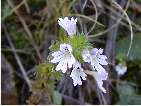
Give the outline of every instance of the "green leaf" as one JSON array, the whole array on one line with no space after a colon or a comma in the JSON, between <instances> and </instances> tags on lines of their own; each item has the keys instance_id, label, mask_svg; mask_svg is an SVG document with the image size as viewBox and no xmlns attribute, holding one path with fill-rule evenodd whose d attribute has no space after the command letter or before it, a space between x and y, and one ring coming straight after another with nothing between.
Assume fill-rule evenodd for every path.
<instances>
[{"instance_id":1,"label":"green leaf","mask_svg":"<svg viewBox=\"0 0 141 106\"><path fill-rule=\"evenodd\" d=\"M123 98L115 105L140 105L141 103L141 96L139 95L135 95L137 96L123 96Z\"/></svg>"},{"instance_id":2,"label":"green leaf","mask_svg":"<svg viewBox=\"0 0 141 106\"><path fill-rule=\"evenodd\" d=\"M137 95L134 88L130 85L126 83L125 84L121 84L117 86L117 89L120 99L116 104L119 105L136 105L141 104L141 95Z\"/></svg>"},{"instance_id":3,"label":"green leaf","mask_svg":"<svg viewBox=\"0 0 141 106\"><path fill-rule=\"evenodd\" d=\"M4 20L11 15L12 15L13 12L9 5L5 5L3 10L2 11L2 22Z\"/></svg>"},{"instance_id":4,"label":"green leaf","mask_svg":"<svg viewBox=\"0 0 141 106\"><path fill-rule=\"evenodd\" d=\"M91 44L89 43L87 38L86 38L84 34L79 35L75 36L69 40L70 43L73 49L73 53L75 57L76 58L81 61L82 61L82 54L83 50L87 48L90 49L92 48Z\"/></svg>"},{"instance_id":5,"label":"green leaf","mask_svg":"<svg viewBox=\"0 0 141 106\"><path fill-rule=\"evenodd\" d=\"M141 35L140 37L141 33L138 33L134 35L133 42L131 50L127 59L130 60L141 60L141 54L140 56L141 52L140 48L141 46L141 42L140 44L141 40ZM117 43L116 52L116 57L117 59L121 59L125 58L128 50L130 40L129 37L127 37L123 38L123 39L118 41Z\"/></svg>"},{"instance_id":6,"label":"green leaf","mask_svg":"<svg viewBox=\"0 0 141 106\"><path fill-rule=\"evenodd\" d=\"M49 49L50 49L50 51L54 52L59 50L61 42L62 43L68 43L68 41L69 37L65 36L61 36L63 37L59 37L59 39L54 43L56 44L51 45Z\"/></svg>"},{"instance_id":7,"label":"green leaf","mask_svg":"<svg viewBox=\"0 0 141 106\"><path fill-rule=\"evenodd\" d=\"M140 3L141 3L141 0L136 0Z\"/></svg>"},{"instance_id":8,"label":"green leaf","mask_svg":"<svg viewBox=\"0 0 141 106\"><path fill-rule=\"evenodd\" d=\"M41 78L50 76L53 66L54 65L47 63L49 64L43 63L41 64L39 64L37 68L37 77L40 79Z\"/></svg>"},{"instance_id":9,"label":"green leaf","mask_svg":"<svg viewBox=\"0 0 141 106\"><path fill-rule=\"evenodd\" d=\"M128 84L122 84L118 86L117 85L117 89L118 91L120 96L126 95L130 96L135 94L135 91L133 87Z\"/></svg>"},{"instance_id":10,"label":"green leaf","mask_svg":"<svg viewBox=\"0 0 141 106\"><path fill-rule=\"evenodd\" d=\"M54 91L53 94L53 98L52 96L53 100L53 104L56 105L61 105L62 100L62 96L58 91Z\"/></svg>"},{"instance_id":11,"label":"green leaf","mask_svg":"<svg viewBox=\"0 0 141 106\"><path fill-rule=\"evenodd\" d=\"M42 81L42 83L46 86L52 87L53 88L55 84L56 81L60 79L61 75L62 74L58 71L54 71L53 68L53 64L49 63L41 63L43 64L39 64L37 67L36 79Z\"/></svg>"}]
</instances>

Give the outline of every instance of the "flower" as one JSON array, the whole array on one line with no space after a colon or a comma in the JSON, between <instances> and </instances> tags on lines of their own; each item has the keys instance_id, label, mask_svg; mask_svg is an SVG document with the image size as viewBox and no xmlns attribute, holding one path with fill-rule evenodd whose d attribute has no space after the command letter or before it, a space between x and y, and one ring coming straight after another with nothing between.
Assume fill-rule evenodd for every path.
<instances>
[{"instance_id":1,"label":"flower","mask_svg":"<svg viewBox=\"0 0 141 106\"><path fill-rule=\"evenodd\" d=\"M120 75L124 75L127 71L127 67L126 64L120 63L117 65L116 64L116 68L115 66L117 74L120 76Z\"/></svg>"},{"instance_id":2,"label":"flower","mask_svg":"<svg viewBox=\"0 0 141 106\"><path fill-rule=\"evenodd\" d=\"M106 93L106 90L103 86L103 80L106 80L108 76L108 73L106 72L101 73L95 72L94 77L95 75L95 79L98 85L99 89L103 90L101 91L105 93Z\"/></svg>"},{"instance_id":3,"label":"flower","mask_svg":"<svg viewBox=\"0 0 141 106\"><path fill-rule=\"evenodd\" d=\"M95 69L100 73L106 72L105 69L100 65L107 65L108 64L106 60L108 58L104 55L102 55L103 51L103 49L99 48L101 49L93 48L91 51L91 53L88 49L84 49L82 55L84 61L90 63L95 71Z\"/></svg>"},{"instance_id":4,"label":"flower","mask_svg":"<svg viewBox=\"0 0 141 106\"><path fill-rule=\"evenodd\" d=\"M76 34L76 27L77 17L75 20L72 16L71 20L68 19L68 17L63 18L65 19L59 18L58 23L61 27L62 27L67 31L68 35L72 36L72 35Z\"/></svg>"},{"instance_id":5,"label":"flower","mask_svg":"<svg viewBox=\"0 0 141 106\"><path fill-rule=\"evenodd\" d=\"M87 79L84 77L88 76L83 72L83 68L82 68L80 63L78 61L73 65L73 69L70 76L73 80L73 83L75 87L78 83L78 85L82 85L81 77L84 81L85 80Z\"/></svg>"},{"instance_id":6,"label":"flower","mask_svg":"<svg viewBox=\"0 0 141 106\"><path fill-rule=\"evenodd\" d=\"M73 55L72 54L72 47L68 44L67 44L63 43L65 44L60 44L60 50L55 52L51 54L54 58L50 61L53 63L58 63L58 65L56 67L57 72L58 70L62 70L63 73L65 73L67 69L68 68L66 67L71 68L74 63L75 63L75 59Z\"/></svg>"}]
</instances>

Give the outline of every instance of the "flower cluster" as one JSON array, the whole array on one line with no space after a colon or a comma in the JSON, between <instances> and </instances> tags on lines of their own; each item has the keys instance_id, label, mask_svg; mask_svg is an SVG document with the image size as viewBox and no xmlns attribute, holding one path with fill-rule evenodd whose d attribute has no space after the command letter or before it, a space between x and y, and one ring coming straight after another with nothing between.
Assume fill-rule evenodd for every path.
<instances>
[{"instance_id":1,"label":"flower cluster","mask_svg":"<svg viewBox=\"0 0 141 106\"><path fill-rule=\"evenodd\" d=\"M53 53L51 54L53 58L51 61L52 63L56 63L56 71L57 71L61 70L64 74L68 69L72 71L71 72L70 77L72 78L74 87L75 86L78 85L82 85L82 80L86 80L86 75L84 70L82 66L82 61L83 59L83 63L85 62L89 63L92 68L92 70L96 73L94 74L98 87L105 93L107 92L103 86L103 80L106 80L108 76L108 74L104 68L103 69L102 65L106 65L108 64L106 60L107 58L106 56L101 53L103 53L103 49L99 48L101 49L94 48L90 50L90 48L83 47L82 51L81 52L80 50L81 54L82 60L77 59L74 51L76 51L72 45L74 45L69 43L70 42L63 42L65 43L60 43L60 46L58 51L53 51ZM59 18L58 23L58 24L66 30L70 38L68 39L73 39L74 36L77 36L76 32L76 28L77 18L75 19L72 17L69 21L69 18L67 17L63 18L65 19ZM76 41L77 43L77 38Z\"/></svg>"}]
</instances>

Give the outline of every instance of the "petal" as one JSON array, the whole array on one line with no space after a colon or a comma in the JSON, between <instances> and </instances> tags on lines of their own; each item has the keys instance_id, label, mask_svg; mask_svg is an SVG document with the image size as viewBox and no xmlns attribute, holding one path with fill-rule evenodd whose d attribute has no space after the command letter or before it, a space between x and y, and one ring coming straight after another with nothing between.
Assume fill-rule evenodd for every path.
<instances>
[{"instance_id":1,"label":"petal","mask_svg":"<svg viewBox=\"0 0 141 106\"><path fill-rule=\"evenodd\" d=\"M63 43L64 44L60 44L60 51L65 52L66 47L67 49L67 44Z\"/></svg>"},{"instance_id":2,"label":"petal","mask_svg":"<svg viewBox=\"0 0 141 106\"><path fill-rule=\"evenodd\" d=\"M68 44L66 44L67 48L69 51L70 52L72 52L72 47Z\"/></svg>"},{"instance_id":3,"label":"petal","mask_svg":"<svg viewBox=\"0 0 141 106\"><path fill-rule=\"evenodd\" d=\"M64 73L67 71L67 64L66 60L61 60L63 61L60 61L56 68L57 71L60 70Z\"/></svg>"},{"instance_id":4,"label":"petal","mask_svg":"<svg viewBox=\"0 0 141 106\"><path fill-rule=\"evenodd\" d=\"M59 62L62 58L61 55L60 57L54 58L51 60L51 63L55 63Z\"/></svg>"},{"instance_id":5,"label":"petal","mask_svg":"<svg viewBox=\"0 0 141 106\"><path fill-rule=\"evenodd\" d=\"M102 59L98 59L99 63L102 65L107 65L108 64L106 60Z\"/></svg>"},{"instance_id":6,"label":"petal","mask_svg":"<svg viewBox=\"0 0 141 106\"><path fill-rule=\"evenodd\" d=\"M68 67L71 68L72 66L76 61L73 55L70 56L72 57L68 59Z\"/></svg>"},{"instance_id":7,"label":"petal","mask_svg":"<svg viewBox=\"0 0 141 106\"><path fill-rule=\"evenodd\" d=\"M71 22L74 22L74 18L72 16L71 18Z\"/></svg>"},{"instance_id":8,"label":"petal","mask_svg":"<svg viewBox=\"0 0 141 106\"><path fill-rule=\"evenodd\" d=\"M102 73L98 73L98 76L100 80L106 80L108 77L108 73L106 72Z\"/></svg>"},{"instance_id":9,"label":"petal","mask_svg":"<svg viewBox=\"0 0 141 106\"><path fill-rule=\"evenodd\" d=\"M67 51L65 49L69 50L69 52L72 52L72 48L69 44L63 43L64 44L60 44L60 51L65 52Z\"/></svg>"},{"instance_id":10,"label":"petal","mask_svg":"<svg viewBox=\"0 0 141 106\"><path fill-rule=\"evenodd\" d=\"M104 55L99 55L98 57L102 59L106 59L108 58Z\"/></svg>"},{"instance_id":11,"label":"petal","mask_svg":"<svg viewBox=\"0 0 141 106\"><path fill-rule=\"evenodd\" d=\"M67 62L65 60L61 68L61 69L64 74L67 70Z\"/></svg>"},{"instance_id":12,"label":"petal","mask_svg":"<svg viewBox=\"0 0 141 106\"><path fill-rule=\"evenodd\" d=\"M75 78L77 79L73 79L73 83L75 87L78 83L78 85L82 85L82 82L80 78Z\"/></svg>"},{"instance_id":13,"label":"petal","mask_svg":"<svg viewBox=\"0 0 141 106\"><path fill-rule=\"evenodd\" d=\"M52 56L56 57L63 54L62 52L58 51L56 52L55 52L51 54Z\"/></svg>"},{"instance_id":14,"label":"petal","mask_svg":"<svg viewBox=\"0 0 141 106\"><path fill-rule=\"evenodd\" d=\"M103 93L106 93L106 89L100 84L98 84L99 88L101 89ZM102 84L103 84L103 83L102 82Z\"/></svg>"},{"instance_id":15,"label":"petal","mask_svg":"<svg viewBox=\"0 0 141 106\"><path fill-rule=\"evenodd\" d=\"M86 80L86 76L87 76L83 71L81 74L81 78L84 80Z\"/></svg>"},{"instance_id":16,"label":"petal","mask_svg":"<svg viewBox=\"0 0 141 106\"><path fill-rule=\"evenodd\" d=\"M78 85L82 85L82 83L81 79L79 80L78 81Z\"/></svg>"},{"instance_id":17,"label":"petal","mask_svg":"<svg viewBox=\"0 0 141 106\"><path fill-rule=\"evenodd\" d=\"M59 18L58 23L58 24L66 30L67 29L68 21L69 21L67 17L63 18L65 19Z\"/></svg>"},{"instance_id":18,"label":"petal","mask_svg":"<svg viewBox=\"0 0 141 106\"><path fill-rule=\"evenodd\" d=\"M100 55L101 54L103 53L103 49L100 48L98 51Z\"/></svg>"},{"instance_id":19,"label":"petal","mask_svg":"<svg viewBox=\"0 0 141 106\"><path fill-rule=\"evenodd\" d=\"M60 61L56 67L56 71L58 71L62 68L63 62L64 61Z\"/></svg>"},{"instance_id":20,"label":"petal","mask_svg":"<svg viewBox=\"0 0 141 106\"><path fill-rule=\"evenodd\" d=\"M106 90L103 86L103 81L101 80L97 80L98 87L102 90L102 92L106 93Z\"/></svg>"},{"instance_id":21,"label":"petal","mask_svg":"<svg viewBox=\"0 0 141 106\"><path fill-rule=\"evenodd\" d=\"M79 64L78 65L78 61L76 61L73 65L73 70L77 69Z\"/></svg>"},{"instance_id":22,"label":"petal","mask_svg":"<svg viewBox=\"0 0 141 106\"><path fill-rule=\"evenodd\" d=\"M77 18L74 20L73 16L71 19L71 22L73 22L73 24L76 24L77 20Z\"/></svg>"},{"instance_id":23,"label":"petal","mask_svg":"<svg viewBox=\"0 0 141 106\"><path fill-rule=\"evenodd\" d=\"M85 55L82 55L84 61L89 63L90 61L90 57Z\"/></svg>"},{"instance_id":24,"label":"petal","mask_svg":"<svg viewBox=\"0 0 141 106\"><path fill-rule=\"evenodd\" d=\"M64 21L69 21L68 17L66 17L65 16Z\"/></svg>"},{"instance_id":25,"label":"petal","mask_svg":"<svg viewBox=\"0 0 141 106\"><path fill-rule=\"evenodd\" d=\"M72 76L72 80L75 76L75 70L73 69L70 75L71 78Z\"/></svg>"},{"instance_id":26,"label":"petal","mask_svg":"<svg viewBox=\"0 0 141 106\"><path fill-rule=\"evenodd\" d=\"M77 70L73 70L71 73L70 77L72 77L74 86L76 86L78 83L78 85L82 85L82 82L80 77L77 72Z\"/></svg>"},{"instance_id":27,"label":"petal","mask_svg":"<svg viewBox=\"0 0 141 106\"><path fill-rule=\"evenodd\" d=\"M90 56L90 53L88 49L84 49L82 54L88 55L89 54Z\"/></svg>"},{"instance_id":28,"label":"petal","mask_svg":"<svg viewBox=\"0 0 141 106\"><path fill-rule=\"evenodd\" d=\"M106 93L106 91L104 87L103 86L103 80L106 80L107 78L108 73L107 75L107 73L103 73L99 74L97 71L95 74L95 78L99 88L100 90L101 88L102 92Z\"/></svg>"},{"instance_id":29,"label":"petal","mask_svg":"<svg viewBox=\"0 0 141 106\"><path fill-rule=\"evenodd\" d=\"M97 48L93 48L91 51L92 56L93 55L97 55L99 50Z\"/></svg>"},{"instance_id":30,"label":"petal","mask_svg":"<svg viewBox=\"0 0 141 106\"><path fill-rule=\"evenodd\" d=\"M104 72L105 73L106 72L104 68L98 63L96 65L95 63L95 68L99 73L103 73Z\"/></svg>"},{"instance_id":31,"label":"petal","mask_svg":"<svg viewBox=\"0 0 141 106\"><path fill-rule=\"evenodd\" d=\"M65 23L64 25L64 20L61 18L59 18L58 23L61 27L64 27Z\"/></svg>"},{"instance_id":32,"label":"petal","mask_svg":"<svg viewBox=\"0 0 141 106\"><path fill-rule=\"evenodd\" d=\"M89 63L90 61L90 59L91 57L88 49L84 49L82 55L84 61Z\"/></svg>"},{"instance_id":33,"label":"petal","mask_svg":"<svg viewBox=\"0 0 141 106\"><path fill-rule=\"evenodd\" d=\"M74 20L76 24L77 21L77 18Z\"/></svg>"},{"instance_id":34,"label":"petal","mask_svg":"<svg viewBox=\"0 0 141 106\"><path fill-rule=\"evenodd\" d=\"M76 86L78 84L75 82L73 82L73 85Z\"/></svg>"},{"instance_id":35,"label":"petal","mask_svg":"<svg viewBox=\"0 0 141 106\"><path fill-rule=\"evenodd\" d=\"M63 55L59 55L61 56L55 57L51 60L52 63L56 63L62 60L63 59Z\"/></svg>"}]
</instances>

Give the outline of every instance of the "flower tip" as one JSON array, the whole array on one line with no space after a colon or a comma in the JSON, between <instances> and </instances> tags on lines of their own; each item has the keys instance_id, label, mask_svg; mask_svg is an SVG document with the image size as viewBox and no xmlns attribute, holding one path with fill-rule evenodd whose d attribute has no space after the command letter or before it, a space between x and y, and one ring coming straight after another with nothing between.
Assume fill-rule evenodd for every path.
<instances>
[{"instance_id":1,"label":"flower tip","mask_svg":"<svg viewBox=\"0 0 141 106\"><path fill-rule=\"evenodd\" d=\"M103 93L107 93L105 89L104 89Z\"/></svg>"},{"instance_id":2,"label":"flower tip","mask_svg":"<svg viewBox=\"0 0 141 106\"><path fill-rule=\"evenodd\" d=\"M59 18L58 21L59 21L63 18Z\"/></svg>"},{"instance_id":3,"label":"flower tip","mask_svg":"<svg viewBox=\"0 0 141 106\"><path fill-rule=\"evenodd\" d=\"M77 19L74 20L73 16L70 20L68 17L63 18L65 19L61 18L58 19L58 24L62 27L67 31L68 35L72 36L76 34L76 25Z\"/></svg>"},{"instance_id":4,"label":"flower tip","mask_svg":"<svg viewBox=\"0 0 141 106\"><path fill-rule=\"evenodd\" d=\"M100 55L101 54L103 53L103 49L101 47L99 50Z\"/></svg>"},{"instance_id":5,"label":"flower tip","mask_svg":"<svg viewBox=\"0 0 141 106\"><path fill-rule=\"evenodd\" d=\"M62 70L62 73L65 73L66 71L67 70Z\"/></svg>"},{"instance_id":6,"label":"flower tip","mask_svg":"<svg viewBox=\"0 0 141 106\"><path fill-rule=\"evenodd\" d=\"M77 18L76 17L75 22L77 22Z\"/></svg>"},{"instance_id":7,"label":"flower tip","mask_svg":"<svg viewBox=\"0 0 141 106\"><path fill-rule=\"evenodd\" d=\"M71 21L74 22L75 25L77 21L77 18L73 19L75 18L71 17Z\"/></svg>"}]
</instances>

